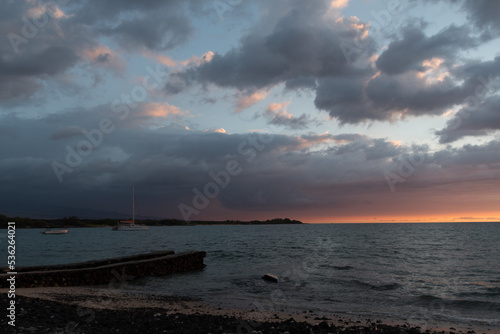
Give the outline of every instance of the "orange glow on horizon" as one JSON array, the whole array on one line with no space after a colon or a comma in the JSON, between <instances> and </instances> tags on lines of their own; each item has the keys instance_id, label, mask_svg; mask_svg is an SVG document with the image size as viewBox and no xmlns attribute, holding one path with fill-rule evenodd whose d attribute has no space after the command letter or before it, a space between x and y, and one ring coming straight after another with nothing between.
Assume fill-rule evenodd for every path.
<instances>
[{"instance_id":1,"label":"orange glow on horizon","mask_svg":"<svg viewBox=\"0 0 500 334\"><path fill-rule=\"evenodd\" d=\"M457 214L456 216L446 215L413 216L381 216L377 217L369 216L356 216L334 217L316 217L308 219L298 219L306 223L316 224L341 223L441 223L452 223L475 222L500 222L500 212L494 212L490 213L480 214L475 213L465 214Z\"/></svg>"}]
</instances>

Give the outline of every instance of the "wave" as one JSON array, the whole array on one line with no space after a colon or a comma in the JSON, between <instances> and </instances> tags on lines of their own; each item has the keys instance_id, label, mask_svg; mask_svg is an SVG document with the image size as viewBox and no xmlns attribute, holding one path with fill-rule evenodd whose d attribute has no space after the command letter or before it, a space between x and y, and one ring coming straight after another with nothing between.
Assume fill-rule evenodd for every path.
<instances>
[{"instance_id":1,"label":"wave","mask_svg":"<svg viewBox=\"0 0 500 334\"><path fill-rule=\"evenodd\" d=\"M343 271L354 269L354 267L347 265L343 266L327 264L320 264L319 267L322 268L332 269L336 270Z\"/></svg>"},{"instance_id":2,"label":"wave","mask_svg":"<svg viewBox=\"0 0 500 334\"><path fill-rule=\"evenodd\" d=\"M491 326L500 326L500 320L493 318L477 318L464 316L460 316L440 314L441 315L435 315L434 318L439 321L444 321L452 323L458 323L470 325Z\"/></svg>"},{"instance_id":3,"label":"wave","mask_svg":"<svg viewBox=\"0 0 500 334\"><path fill-rule=\"evenodd\" d=\"M214 250L209 253L210 257L216 259L231 260L238 259L242 259L246 258L251 259L252 257L245 253L240 251L232 251L218 250Z\"/></svg>"},{"instance_id":4,"label":"wave","mask_svg":"<svg viewBox=\"0 0 500 334\"><path fill-rule=\"evenodd\" d=\"M353 269L353 267L351 266L346 265L348 266L334 266L332 267L336 270L348 270Z\"/></svg>"},{"instance_id":5,"label":"wave","mask_svg":"<svg viewBox=\"0 0 500 334\"><path fill-rule=\"evenodd\" d=\"M472 299L451 299L443 298L436 296L424 294L417 297L417 304L424 305L431 307L437 308L437 302L443 306L441 307L450 307L458 309L467 310L483 310L491 312L500 312L500 302L496 301L491 301Z\"/></svg>"},{"instance_id":6,"label":"wave","mask_svg":"<svg viewBox=\"0 0 500 334\"><path fill-rule=\"evenodd\" d=\"M458 293L459 298L460 297L486 297L484 298L500 296L500 288L496 287L492 288L488 288L484 289L486 291L478 292L480 291L468 292L464 292Z\"/></svg>"},{"instance_id":7,"label":"wave","mask_svg":"<svg viewBox=\"0 0 500 334\"><path fill-rule=\"evenodd\" d=\"M436 296L424 294L417 297L420 302L432 302L436 300L442 300L442 298Z\"/></svg>"},{"instance_id":8,"label":"wave","mask_svg":"<svg viewBox=\"0 0 500 334\"><path fill-rule=\"evenodd\" d=\"M449 303L453 306L458 308L475 310L480 309L488 310L494 312L499 312L500 310L500 302L492 301L471 300L463 299L459 299L457 300L453 300Z\"/></svg>"},{"instance_id":9,"label":"wave","mask_svg":"<svg viewBox=\"0 0 500 334\"><path fill-rule=\"evenodd\" d=\"M365 281L353 280L355 283L369 288L373 290L384 291L389 290L393 290L399 288L400 286L401 285L396 282L379 282L381 281L371 282Z\"/></svg>"}]
</instances>

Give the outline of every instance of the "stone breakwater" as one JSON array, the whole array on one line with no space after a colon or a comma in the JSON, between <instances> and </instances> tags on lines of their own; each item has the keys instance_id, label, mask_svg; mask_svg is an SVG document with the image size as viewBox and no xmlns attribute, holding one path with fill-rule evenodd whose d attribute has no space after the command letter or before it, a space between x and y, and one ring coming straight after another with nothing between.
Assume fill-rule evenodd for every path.
<instances>
[{"instance_id":1,"label":"stone breakwater","mask_svg":"<svg viewBox=\"0 0 500 334\"><path fill-rule=\"evenodd\" d=\"M151 276L157 276L186 271L201 269L205 266L203 262L206 252L196 251L176 254L172 251L164 251L117 258L62 265L27 267L18 267L16 276L16 288L26 288L56 286L74 286L119 284L124 281L138 277ZM7 274L6 268L2 268L0 276L0 288L7 288L7 280L11 275Z\"/></svg>"}]
</instances>

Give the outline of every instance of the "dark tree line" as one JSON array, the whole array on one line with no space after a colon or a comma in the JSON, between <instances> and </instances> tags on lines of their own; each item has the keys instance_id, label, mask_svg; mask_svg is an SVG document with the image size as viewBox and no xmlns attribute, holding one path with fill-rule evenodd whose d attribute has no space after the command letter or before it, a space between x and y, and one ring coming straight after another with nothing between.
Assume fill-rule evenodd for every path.
<instances>
[{"instance_id":1,"label":"dark tree line","mask_svg":"<svg viewBox=\"0 0 500 334\"><path fill-rule=\"evenodd\" d=\"M114 219L81 219L75 216L61 218L59 219L35 219L27 217L10 217L0 214L0 228L7 228L7 223L12 221L16 223L16 228L40 228L85 227L100 227L113 226L118 224L120 220ZM182 226L205 225L256 225L279 224L302 224L302 222L296 220L292 220L288 218L275 218L270 220L260 221L256 220L250 221L229 220L221 221L186 221L175 219L160 219L156 220L150 219L138 221L136 222L150 226Z\"/></svg>"}]
</instances>

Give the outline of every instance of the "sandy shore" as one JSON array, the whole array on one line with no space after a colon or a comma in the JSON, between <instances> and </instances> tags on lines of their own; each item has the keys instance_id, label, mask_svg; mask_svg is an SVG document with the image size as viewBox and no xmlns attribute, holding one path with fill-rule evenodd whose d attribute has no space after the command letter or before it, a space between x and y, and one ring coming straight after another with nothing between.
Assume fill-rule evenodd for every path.
<instances>
[{"instance_id":1,"label":"sandy shore","mask_svg":"<svg viewBox=\"0 0 500 334\"><path fill-rule=\"evenodd\" d=\"M188 298L156 295L147 295L96 287L72 287L68 288L47 288L17 289L16 294L16 333L203 333L366 333L447 333L496 333L491 329L420 327L408 324L384 324L378 319L352 319L346 316L317 314L307 310L295 313L283 312L278 313L209 306L202 301ZM1 291L1 308L5 314L8 301L5 290ZM9 320L6 316L2 316L0 322L1 327L14 332L12 327L7 324Z\"/></svg>"}]
</instances>

